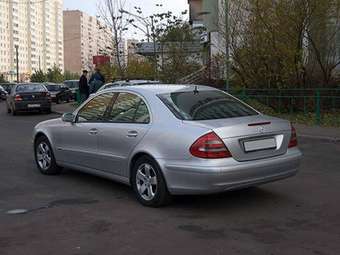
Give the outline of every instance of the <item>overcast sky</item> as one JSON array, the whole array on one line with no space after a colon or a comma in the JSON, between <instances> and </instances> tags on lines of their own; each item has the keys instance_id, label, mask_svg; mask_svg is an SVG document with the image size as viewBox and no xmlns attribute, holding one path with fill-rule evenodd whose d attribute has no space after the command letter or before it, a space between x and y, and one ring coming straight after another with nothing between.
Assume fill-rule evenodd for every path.
<instances>
[{"instance_id":1,"label":"overcast sky","mask_svg":"<svg viewBox=\"0 0 340 255\"><path fill-rule=\"evenodd\" d=\"M149 15L156 12L161 12L171 10L175 15L180 15L180 13L188 8L188 0L126 0L126 8L132 10L135 5L141 7L145 15ZM71 9L69 10L77 9L87 13L94 16L97 15L98 5L102 0L64 0L64 9ZM127 36L130 38L134 37L131 31ZM163 4L162 8L156 6L156 4Z\"/></svg>"}]
</instances>

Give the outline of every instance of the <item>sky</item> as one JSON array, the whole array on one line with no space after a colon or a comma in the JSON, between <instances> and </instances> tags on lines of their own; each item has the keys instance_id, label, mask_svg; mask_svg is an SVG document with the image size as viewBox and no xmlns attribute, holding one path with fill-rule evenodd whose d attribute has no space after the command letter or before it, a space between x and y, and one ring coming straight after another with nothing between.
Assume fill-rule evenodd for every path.
<instances>
[{"instance_id":1,"label":"sky","mask_svg":"<svg viewBox=\"0 0 340 255\"><path fill-rule=\"evenodd\" d=\"M153 13L159 13L165 11L172 11L176 15L180 15L181 12L188 9L188 0L126 0L126 5L125 9L133 11L133 7L136 6L141 7L145 15L149 15ZM104 0L64 0L64 9L68 9L72 10L77 9L81 11L85 12L91 15L96 16L98 13L98 5ZM131 32L127 33L127 37L132 38L136 36ZM156 7L156 4L162 4L164 7ZM141 35L137 35L138 39L140 39Z\"/></svg>"}]
</instances>

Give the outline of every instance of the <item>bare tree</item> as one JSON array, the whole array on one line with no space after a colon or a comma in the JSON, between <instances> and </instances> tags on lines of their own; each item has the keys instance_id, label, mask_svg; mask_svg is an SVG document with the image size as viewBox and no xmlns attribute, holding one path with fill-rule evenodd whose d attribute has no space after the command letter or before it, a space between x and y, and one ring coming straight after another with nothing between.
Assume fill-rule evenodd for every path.
<instances>
[{"instance_id":1,"label":"bare tree","mask_svg":"<svg viewBox=\"0 0 340 255\"><path fill-rule=\"evenodd\" d=\"M309 14L308 25L306 28L306 39L308 42L310 56L309 61L310 66L317 64L319 71L321 71L323 81L325 86L328 86L335 75L335 70L340 64L340 57L339 48L340 46L338 42L340 34L340 0L324 0L320 1L314 0L307 0L309 9Z\"/></svg>"},{"instance_id":2,"label":"bare tree","mask_svg":"<svg viewBox=\"0 0 340 255\"><path fill-rule=\"evenodd\" d=\"M128 29L130 23L126 13L122 11L124 9L126 1L124 0L103 0L102 4L99 6L100 16L101 18L109 29L110 32L112 32L112 54L115 58L115 64L117 65L119 74L121 78L125 78L125 61L123 60L124 56L124 52L121 51L121 46L123 42L124 34Z\"/></svg>"}]
</instances>

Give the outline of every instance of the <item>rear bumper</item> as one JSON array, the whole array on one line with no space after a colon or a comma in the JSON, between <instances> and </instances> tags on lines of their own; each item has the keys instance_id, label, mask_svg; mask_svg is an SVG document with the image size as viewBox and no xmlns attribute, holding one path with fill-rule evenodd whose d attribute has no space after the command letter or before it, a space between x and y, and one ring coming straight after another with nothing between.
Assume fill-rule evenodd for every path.
<instances>
[{"instance_id":1,"label":"rear bumper","mask_svg":"<svg viewBox=\"0 0 340 255\"><path fill-rule=\"evenodd\" d=\"M170 193L175 195L194 194L202 194L217 193L237 189L259 185L283 179L293 176L297 173L302 155L298 149L290 149L286 154L281 156L267 159L257 160L246 162L238 162L233 159L227 159L223 161L216 162L209 160L213 165L207 165L208 161L202 162L196 165L187 165L186 162L174 162L158 160L163 171L168 187Z\"/></svg>"},{"instance_id":2,"label":"rear bumper","mask_svg":"<svg viewBox=\"0 0 340 255\"><path fill-rule=\"evenodd\" d=\"M45 101L33 101L31 102L23 101L21 102L15 102L15 110L18 111L32 111L47 110L51 109L51 102ZM29 107L29 105L40 105L40 107Z\"/></svg>"}]
</instances>

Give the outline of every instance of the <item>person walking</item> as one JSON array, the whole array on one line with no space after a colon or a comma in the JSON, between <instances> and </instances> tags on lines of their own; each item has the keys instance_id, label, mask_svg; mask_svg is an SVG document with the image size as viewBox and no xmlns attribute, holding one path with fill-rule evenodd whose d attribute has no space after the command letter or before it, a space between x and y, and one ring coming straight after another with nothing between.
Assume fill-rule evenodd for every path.
<instances>
[{"instance_id":1,"label":"person walking","mask_svg":"<svg viewBox=\"0 0 340 255\"><path fill-rule=\"evenodd\" d=\"M87 78L88 72L87 70L83 70L83 73L81 77L80 78L79 83L80 101L82 104L88 98L90 93L89 89L88 80Z\"/></svg>"},{"instance_id":2,"label":"person walking","mask_svg":"<svg viewBox=\"0 0 340 255\"><path fill-rule=\"evenodd\" d=\"M95 72L91 77L89 82L90 86L90 93L96 93L105 83L105 79L103 75L101 73L99 68L96 68Z\"/></svg>"}]
</instances>

